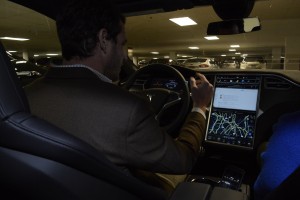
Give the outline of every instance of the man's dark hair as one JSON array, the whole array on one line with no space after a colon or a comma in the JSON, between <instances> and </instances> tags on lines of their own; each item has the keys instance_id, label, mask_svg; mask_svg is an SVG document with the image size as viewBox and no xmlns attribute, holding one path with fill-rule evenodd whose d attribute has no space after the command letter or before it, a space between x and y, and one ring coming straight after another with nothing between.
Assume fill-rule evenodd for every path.
<instances>
[{"instance_id":1,"label":"man's dark hair","mask_svg":"<svg viewBox=\"0 0 300 200\"><path fill-rule=\"evenodd\" d=\"M72 58L76 56L83 58L88 57L93 55L93 51L99 41L97 33L103 28L107 29L108 35L107 39L111 39L116 42L117 35L121 32L122 28L120 22L125 23L125 17L119 12L118 8L113 5L110 1L90 0L70 0L66 5L58 15L56 21L57 31L58 35L61 45L62 51L62 55L66 60L70 60Z\"/></svg>"}]
</instances>

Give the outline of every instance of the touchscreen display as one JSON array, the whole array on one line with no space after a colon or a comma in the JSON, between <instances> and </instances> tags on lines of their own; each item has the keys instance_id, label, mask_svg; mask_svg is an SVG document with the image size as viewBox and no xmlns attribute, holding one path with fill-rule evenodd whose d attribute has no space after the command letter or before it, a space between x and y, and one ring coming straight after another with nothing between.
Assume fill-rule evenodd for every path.
<instances>
[{"instance_id":1,"label":"touchscreen display","mask_svg":"<svg viewBox=\"0 0 300 200\"><path fill-rule=\"evenodd\" d=\"M259 92L261 79L260 76L244 76L229 75L225 76L217 76L215 83L215 91L211 107L205 141L211 142L244 147L249 148L253 147L255 127L256 122Z\"/></svg>"}]
</instances>

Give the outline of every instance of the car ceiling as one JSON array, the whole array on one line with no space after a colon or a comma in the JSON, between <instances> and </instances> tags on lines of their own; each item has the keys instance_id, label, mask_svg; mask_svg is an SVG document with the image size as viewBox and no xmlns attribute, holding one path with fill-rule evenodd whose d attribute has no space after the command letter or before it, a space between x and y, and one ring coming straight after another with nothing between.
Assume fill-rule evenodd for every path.
<instances>
[{"instance_id":1,"label":"car ceiling","mask_svg":"<svg viewBox=\"0 0 300 200\"><path fill-rule=\"evenodd\" d=\"M128 47L132 48L134 56L142 57L151 56L150 52L156 51L160 52L160 56L169 55L171 51L181 55L214 56L219 56L224 53L228 54L229 45L238 42L241 47L239 51L243 53L266 56L270 56L274 48L284 48L286 36L294 37L300 35L300 30L298 27L300 20L300 1L296 0L257 0L249 17L259 17L262 27L261 31L243 34L220 36L220 40L216 41L208 41L203 38L206 36L206 29L209 22L220 21L220 17L215 13L210 0L115 0L127 17L126 28L128 43ZM20 6L5 0L0 0L0 16L4 15L0 20L1 36L11 35L16 37L35 38L26 42L18 43L3 40L4 45L12 50L22 51L26 51L30 54L42 54L59 52L60 47L56 35L55 22L50 19L36 15L29 10L20 9ZM21 3L50 17L54 18L55 14L58 10L63 1L61 0L13 0L14 2ZM180 27L170 22L169 19L175 17L183 17L188 16L199 24L195 26ZM197 46L201 49L195 51L187 48L190 46ZM9 26L5 19L8 15L11 24Z\"/></svg>"}]
</instances>

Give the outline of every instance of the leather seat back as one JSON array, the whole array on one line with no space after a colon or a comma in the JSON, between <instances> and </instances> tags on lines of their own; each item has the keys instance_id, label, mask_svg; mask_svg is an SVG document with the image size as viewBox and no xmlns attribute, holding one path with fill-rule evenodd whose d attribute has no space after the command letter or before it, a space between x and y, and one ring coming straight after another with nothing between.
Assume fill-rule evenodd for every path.
<instances>
[{"instance_id":1,"label":"leather seat back","mask_svg":"<svg viewBox=\"0 0 300 200\"><path fill-rule=\"evenodd\" d=\"M133 177L125 174L109 161L99 152L91 146L47 122L32 115L24 92L11 64L1 43L0 44L0 178L0 189L13 199L18 197L34 199L152 199L166 199L165 193L158 189L147 185L139 181Z\"/></svg>"}]
</instances>

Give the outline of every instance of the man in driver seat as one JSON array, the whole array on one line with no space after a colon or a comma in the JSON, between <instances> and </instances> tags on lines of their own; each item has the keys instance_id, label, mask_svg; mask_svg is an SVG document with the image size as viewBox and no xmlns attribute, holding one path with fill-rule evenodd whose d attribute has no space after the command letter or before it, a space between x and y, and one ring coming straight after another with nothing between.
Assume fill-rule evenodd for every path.
<instances>
[{"instance_id":1,"label":"man in driver seat","mask_svg":"<svg viewBox=\"0 0 300 200\"><path fill-rule=\"evenodd\" d=\"M186 174L191 170L198 156L205 130L205 110L211 99L213 91L213 87L202 74L197 74L199 81L192 77L190 82L193 104L193 108L187 118L176 139L169 136L159 125L146 103L130 93L112 83L117 80L123 60L127 58L127 53L125 49L126 39L124 27L125 19L109 1L88 0L84 1L76 0L70 2L57 17L57 30L64 60L62 65L52 66L44 77L25 88L29 101L32 113L49 121L88 143L106 155L107 158L128 173L130 173L128 169L139 169L156 173L177 174Z\"/></svg>"}]
</instances>

